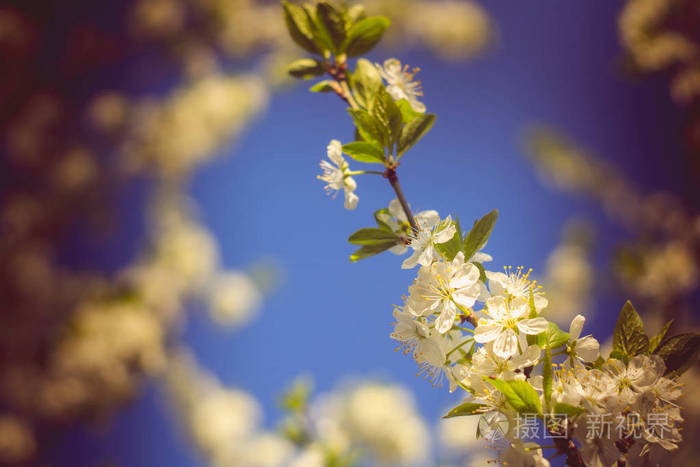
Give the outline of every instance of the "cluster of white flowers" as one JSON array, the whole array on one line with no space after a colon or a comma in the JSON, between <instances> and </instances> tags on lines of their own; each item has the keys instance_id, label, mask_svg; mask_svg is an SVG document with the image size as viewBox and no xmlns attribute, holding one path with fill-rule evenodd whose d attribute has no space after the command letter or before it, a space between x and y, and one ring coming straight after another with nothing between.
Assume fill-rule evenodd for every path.
<instances>
[{"instance_id":1,"label":"cluster of white flowers","mask_svg":"<svg viewBox=\"0 0 700 467\"><path fill-rule=\"evenodd\" d=\"M397 307L394 312L396 323L391 337L400 343L437 385L445 375L452 391L459 387L471 393L468 400L485 421L494 420L495 413L500 413L507 422L502 434L510 443L499 459L507 465L550 465L536 445L521 441L512 423L518 416L518 410L499 386L489 381L525 381L538 392L540 407L550 407L551 414L557 414L557 403L576 408L576 417L565 435L580 442L582 455L586 465L611 465L618 460L636 466L645 455L660 456L666 450L676 449L681 437L678 424L682 421L679 407L674 401L681 395L679 382L664 376L666 368L659 355L636 355L627 364L617 359L599 360L599 342L590 335L580 337L585 319L579 314L572 320L568 334L559 331L564 337L557 346L565 359L548 375L551 395L546 397L543 380L546 369L537 367L545 362L543 351L551 352L551 348L537 340L536 336L546 333L554 325L539 315L548 303L541 289L521 269L506 268L505 273L485 271L486 282L481 281L478 267L459 252L451 262L438 254L422 264L403 307ZM433 247L450 240L449 234L415 248ZM597 433L591 429L597 419L603 424ZM466 327L467 322L476 323L472 328Z\"/></svg>"}]
</instances>

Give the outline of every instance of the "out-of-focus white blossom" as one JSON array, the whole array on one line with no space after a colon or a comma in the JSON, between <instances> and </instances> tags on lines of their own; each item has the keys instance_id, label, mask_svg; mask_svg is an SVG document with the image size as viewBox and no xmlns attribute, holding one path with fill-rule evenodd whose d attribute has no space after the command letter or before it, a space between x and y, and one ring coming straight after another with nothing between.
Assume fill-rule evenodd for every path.
<instances>
[{"instance_id":1,"label":"out-of-focus white blossom","mask_svg":"<svg viewBox=\"0 0 700 467\"><path fill-rule=\"evenodd\" d=\"M327 192L335 197L338 191L343 190L345 198L344 205L346 209L351 210L355 209L359 200L358 196L353 192L357 189L357 184L350 174L349 165L342 155L342 146L339 140L332 140L327 147L327 156L332 164L325 160L321 161L320 166L324 173L317 178L326 182L325 188Z\"/></svg>"},{"instance_id":2,"label":"out-of-focus white blossom","mask_svg":"<svg viewBox=\"0 0 700 467\"><path fill-rule=\"evenodd\" d=\"M366 449L370 450L379 463L383 465L411 465L426 461L428 434L427 428L417 411L414 400L407 391L397 386L378 383L365 383L341 392L327 397L319 402L315 409L315 418L323 430L319 430L321 435L327 430L331 433L339 431L345 433L348 438L357 442Z\"/></svg>"},{"instance_id":3,"label":"out-of-focus white blossom","mask_svg":"<svg viewBox=\"0 0 700 467\"><path fill-rule=\"evenodd\" d=\"M237 271L220 272L211 282L209 296L209 313L219 324L230 326L238 326L247 322L259 312L262 299L261 293L255 283L247 274Z\"/></svg>"}]
</instances>

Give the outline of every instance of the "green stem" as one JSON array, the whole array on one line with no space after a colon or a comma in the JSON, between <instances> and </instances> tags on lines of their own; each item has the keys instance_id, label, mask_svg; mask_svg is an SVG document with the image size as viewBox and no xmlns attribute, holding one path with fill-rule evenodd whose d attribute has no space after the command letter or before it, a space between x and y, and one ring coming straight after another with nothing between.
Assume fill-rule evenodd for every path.
<instances>
[{"instance_id":1,"label":"green stem","mask_svg":"<svg viewBox=\"0 0 700 467\"><path fill-rule=\"evenodd\" d=\"M448 352L446 355L448 357L454 352L466 344L472 341L470 340L466 340Z\"/></svg>"},{"instance_id":2,"label":"green stem","mask_svg":"<svg viewBox=\"0 0 700 467\"><path fill-rule=\"evenodd\" d=\"M369 174L384 175L384 172L376 171L363 170L360 170L356 171L351 171L347 173L347 175L351 175Z\"/></svg>"},{"instance_id":3,"label":"green stem","mask_svg":"<svg viewBox=\"0 0 700 467\"><path fill-rule=\"evenodd\" d=\"M340 81L340 85L343 91L343 96L347 103L354 109L359 109L359 106L352 95L352 93L346 80Z\"/></svg>"}]
</instances>

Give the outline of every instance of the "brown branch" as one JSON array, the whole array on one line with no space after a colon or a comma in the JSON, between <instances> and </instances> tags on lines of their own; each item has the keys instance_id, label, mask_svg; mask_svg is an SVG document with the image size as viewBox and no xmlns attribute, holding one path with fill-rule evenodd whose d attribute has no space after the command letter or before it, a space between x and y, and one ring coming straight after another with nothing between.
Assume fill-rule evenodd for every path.
<instances>
[{"instance_id":1,"label":"brown branch","mask_svg":"<svg viewBox=\"0 0 700 467\"><path fill-rule=\"evenodd\" d=\"M398 199L407 218L414 232L416 234L418 230L418 226L415 220L408 204L400 186L395 166L389 166L386 170L384 175L389 181L396 194Z\"/></svg>"}]
</instances>

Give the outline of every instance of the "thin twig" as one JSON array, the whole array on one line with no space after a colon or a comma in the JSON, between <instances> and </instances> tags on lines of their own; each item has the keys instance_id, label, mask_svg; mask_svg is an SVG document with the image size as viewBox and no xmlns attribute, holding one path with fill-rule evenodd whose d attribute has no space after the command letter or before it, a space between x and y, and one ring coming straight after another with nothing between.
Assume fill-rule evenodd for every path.
<instances>
[{"instance_id":1,"label":"thin twig","mask_svg":"<svg viewBox=\"0 0 700 467\"><path fill-rule=\"evenodd\" d=\"M392 187L396 193L397 197L408 220L414 232L417 233L419 229L404 195L401 188L396 171L396 167L387 167L386 171L384 176L388 179Z\"/></svg>"}]
</instances>

